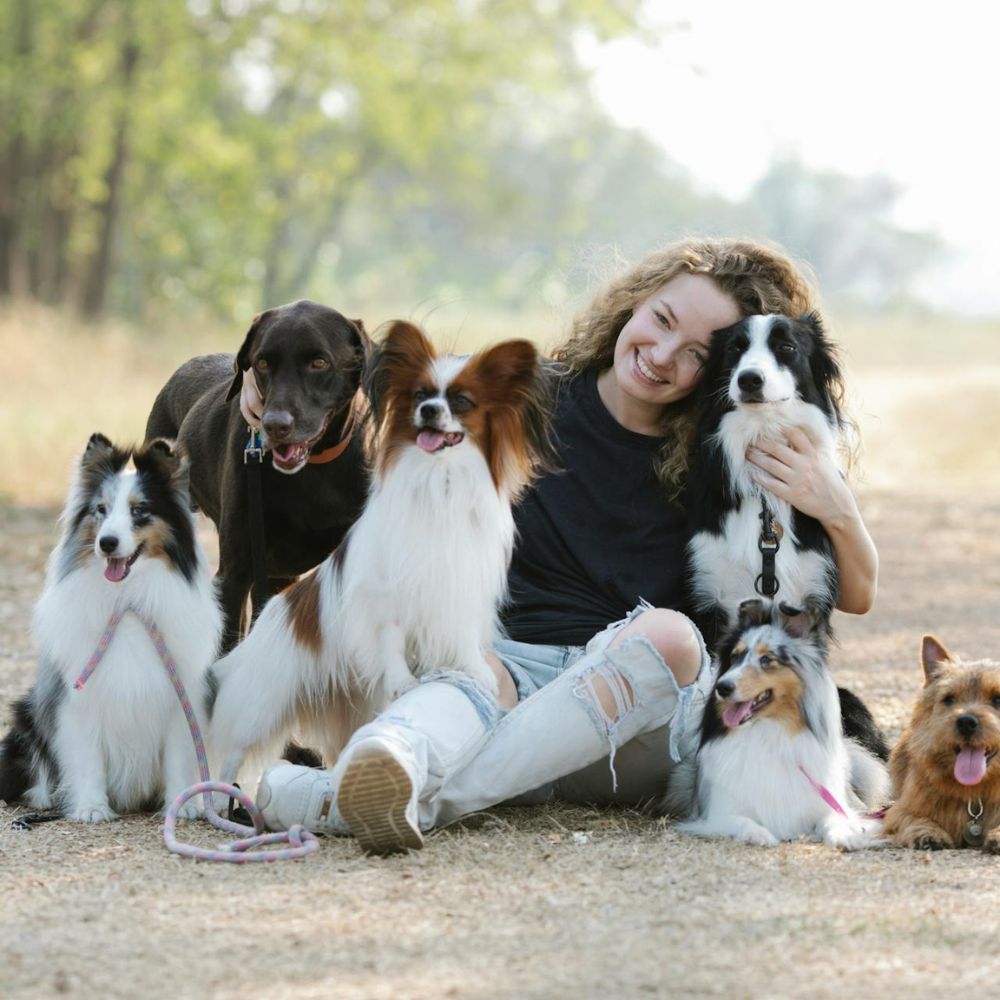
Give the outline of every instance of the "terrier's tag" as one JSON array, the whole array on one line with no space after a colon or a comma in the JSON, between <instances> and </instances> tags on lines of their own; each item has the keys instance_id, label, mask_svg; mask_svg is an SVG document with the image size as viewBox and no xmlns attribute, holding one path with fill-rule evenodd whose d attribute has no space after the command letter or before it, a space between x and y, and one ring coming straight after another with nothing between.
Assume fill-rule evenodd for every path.
<instances>
[{"instance_id":1,"label":"terrier's tag","mask_svg":"<svg viewBox=\"0 0 1000 1000\"><path fill-rule=\"evenodd\" d=\"M972 847L982 847L984 842L984 832L982 823L974 819L968 822L965 827L963 833L963 840L966 845Z\"/></svg>"},{"instance_id":2,"label":"terrier's tag","mask_svg":"<svg viewBox=\"0 0 1000 1000\"><path fill-rule=\"evenodd\" d=\"M972 847L982 847L984 842L984 831L981 819L984 811L982 800L978 800L974 810L971 800L967 805L967 811L970 817L963 831L963 840L966 845Z\"/></svg>"}]
</instances>

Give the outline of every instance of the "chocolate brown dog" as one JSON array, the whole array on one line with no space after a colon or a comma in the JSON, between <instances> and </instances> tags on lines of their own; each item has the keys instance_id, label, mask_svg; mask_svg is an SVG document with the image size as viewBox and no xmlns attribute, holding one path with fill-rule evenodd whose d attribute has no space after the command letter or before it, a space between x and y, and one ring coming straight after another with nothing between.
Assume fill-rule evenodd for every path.
<instances>
[{"instance_id":1,"label":"chocolate brown dog","mask_svg":"<svg viewBox=\"0 0 1000 1000\"><path fill-rule=\"evenodd\" d=\"M156 398L146 425L146 441L159 437L177 438L191 459L191 497L218 528L220 597L225 618L223 652L235 646L248 623L244 612L254 577L248 511L248 489L244 452L249 433L238 402L244 372L252 368L263 400L262 429L265 454L260 473L267 570L271 594L323 560L339 543L359 513L367 493L368 475L361 432L354 432L363 402L359 383L371 344L362 324L318 303L303 300L265 311L255 318L237 354L217 354L192 358L174 373ZM255 610L270 595L253 594Z\"/></svg>"},{"instance_id":2,"label":"chocolate brown dog","mask_svg":"<svg viewBox=\"0 0 1000 1000\"><path fill-rule=\"evenodd\" d=\"M1000 853L1000 761L996 760L1000 742L1000 663L988 660L964 662L952 656L935 637L927 635L922 640L921 657L926 683L915 705L911 720L890 756L890 773L898 800L886 811L884 833L897 846L931 849L971 846L992 854Z\"/></svg>"}]
</instances>

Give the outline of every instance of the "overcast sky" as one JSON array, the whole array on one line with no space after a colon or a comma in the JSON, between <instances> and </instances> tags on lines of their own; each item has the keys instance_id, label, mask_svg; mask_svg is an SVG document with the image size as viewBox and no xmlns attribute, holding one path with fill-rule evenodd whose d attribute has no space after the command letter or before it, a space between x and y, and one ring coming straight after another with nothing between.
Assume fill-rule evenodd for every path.
<instances>
[{"instance_id":1,"label":"overcast sky","mask_svg":"<svg viewBox=\"0 0 1000 1000\"><path fill-rule=\"evenodd\" d=\"M648 3L649 45L631 41L585 49L585 57L596 66L595 91L619 121L645 129L676 160L688 167L701 187L742 198L776 155L796 154L810 167L835 169L854 175L881 170L905 188L895 222L907 228L933 228L953 247L953 259L926 276L925 298L967 312L1000 312L1000 4L959 0L927 7L883 0L841 0L821 4L811 0L652 0Z\"/></svg>"}]
</instances>

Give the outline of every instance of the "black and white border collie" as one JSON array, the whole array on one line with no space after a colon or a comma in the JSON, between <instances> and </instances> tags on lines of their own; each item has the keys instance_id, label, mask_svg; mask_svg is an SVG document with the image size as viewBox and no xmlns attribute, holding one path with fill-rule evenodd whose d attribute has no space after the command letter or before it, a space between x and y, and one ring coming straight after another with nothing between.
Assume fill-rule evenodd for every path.
<instances>
[{"instance_id":1,"label":"black and white border collie","mask_svg":"<svg viewBox=\"0 0 1000 1000\"><path fill-rule=\"evenodd\" d=\"M656 811L681 817L680 831L707 837L725 837L767 846L805 836L848 850L871 846L881 825L862 814L886 803L889 790L886 749L871 715L860 700L850 694L853 729L868 732L876 742L867 746L845 735L840 700L826 662L827 630L823 615L816 607L800 608L753 598L740 604L737 624L720 644L718 655L720 671L712 701L705 707L698 753L672 771L667 794Z\"/></svg>"},{"instance_id":2,"label":"black and white border collie","mask_svg":"<svg viewBox=\"0 0 1000 1000\"><path fill-rule=\"evenodd\" d=\"M711 650L719 636L732 627L739 602L761 591L756 584L761 573L762 495L766 500L779 542L774 567L778 585L777 599L798 607L812 601L826 621L837 602L838 580L831 542L819 522L792 508L753 481L746 449L763 440L783 441L786 429L796 426L806 427L824 452L834 461L843 420L837 403L842 376L833 350L815 313L796 318L779 315L755 315L714 334L704 377L704 404L698 421L693 461L689 471L686 501L690 534L688 546L688 585L693 614Z\"/></svg>"},{"instance_id":3,"label":"black and white border collie","mask_svg":"<svg viewBox=\"0 0 1000 1000\"><path fill-rule=\"evenodd\" d=\"M167 440L156 440L136 451L115 447L105 436L94 433L82 454L61 520L62 535L49 560L46 586L34 612L34 633L40 655L36 683L14 706L12 727L0 745L0 800L23 801L38 809L58 808L69 819L86 822L110 821L120 812L168 804L199 776L189 725L164 665L139 616L125 613L102 659L81 689L73 687L97 648L114 613L130 608L158 627L196 709L206 699L205 678L220 641L222 621L207 563L195 536L188 490L188 463ZM199 806L189 801L181 815L197 816Z\"/></svg>"}]
</instances>

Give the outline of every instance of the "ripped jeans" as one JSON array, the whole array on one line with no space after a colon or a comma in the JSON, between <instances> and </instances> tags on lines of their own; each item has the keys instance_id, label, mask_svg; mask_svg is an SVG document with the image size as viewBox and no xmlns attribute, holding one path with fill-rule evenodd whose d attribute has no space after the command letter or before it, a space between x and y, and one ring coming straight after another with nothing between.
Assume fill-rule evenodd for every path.
<instances>
[{"instance_id":1,"label":"ripped jeans","mask_svg":"<svg viewBox=\"0 0 1000 1000\"><path fill-rule=\"evenodd\" d=\"M420 826L424 829L449 823L467 814L503 802L531 804L557 800L595 804L641 804L662 795L672 765L696 751L701 714L713 683L710 659L700 638L701 663L696 681L682 688L651 642L639 633L611 647L620 630L649 607L644 604L594 637L585 647L543 646L503 640L495 650L513 678L521 701L505 714L479 691L469 689L468 678L451 680L472 702L485 729L473 757L450 773L439 773L419 801ZM595 683L599 678L617 708L613 718L602 704Z\"/></svg>"}]
</instances>

